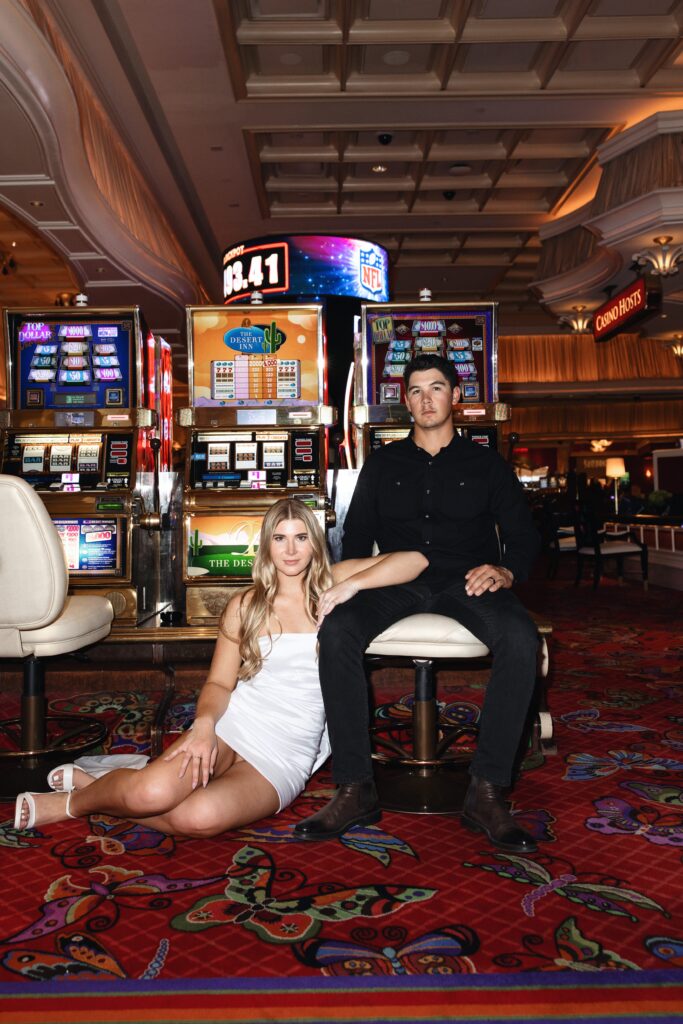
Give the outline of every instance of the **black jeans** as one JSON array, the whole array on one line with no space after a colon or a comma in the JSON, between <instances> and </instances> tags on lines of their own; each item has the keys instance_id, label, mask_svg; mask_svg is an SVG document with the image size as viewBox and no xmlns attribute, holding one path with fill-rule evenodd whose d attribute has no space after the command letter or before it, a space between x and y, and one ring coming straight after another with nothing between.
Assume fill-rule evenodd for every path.
<instances>
[{"instance_id":1,"label":"black jeans","mask_svg":"<svg viewBox=\"0 0 683 1024\"><path fill-rule=\"evenodd\" d=\"M467 596L463 579L436 593L418 582L364 591L338 607L324 620L319 632L319 665L321 685L332 751L333 779L339 784L367 781L372 777L367 686L363 660L365 651L371 640L402 617L429 611L458 620L491 650L493 664L480 719L477 749L470 768L470 773L501 786L509 786L517 751L535 684L538 641L536 626L512 590L503 590L474 597Z\"/></svg>"}]
</instances>

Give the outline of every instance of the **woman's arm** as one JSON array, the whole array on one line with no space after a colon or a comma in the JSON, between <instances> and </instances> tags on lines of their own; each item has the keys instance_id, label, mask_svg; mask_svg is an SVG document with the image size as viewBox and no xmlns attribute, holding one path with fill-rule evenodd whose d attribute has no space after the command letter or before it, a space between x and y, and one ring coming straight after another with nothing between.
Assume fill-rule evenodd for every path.
<instances>
[{"instance_id":1,"label":"woman's arm","mask_svg":"<svg viewBox=\"0 0 683 1024\"><path fill-rule=\"evenodd\" d=\"M231 693L236 686L241 660L237 638L239 634L241 596L235 595L228 604L222 620L223 630L219 630L218 636L207 679L200 692L192 729L185 733L184 740L164 759L169 761L180 755L182 756L178 776L182 778L191 763L193 790L200 782L206 787L213 772L218 751L215 725L228 706Z\"/></svg>"},{"instance_id":2,"label":"woman's arm","mask_svg":"<svg viewBox=\"0 0 683 1024\"><path fill-rule=\"evenodd\" d=\"M423 572L429 565L427 558L419 552L411 551L401 551L376 556L372 558L346 560L333 566L331 570L335 584L321 596L318 607L318 626L322 620L335 606L348 600L361 590L393 585L411 581Z\"/></svg>"}]
</instances>

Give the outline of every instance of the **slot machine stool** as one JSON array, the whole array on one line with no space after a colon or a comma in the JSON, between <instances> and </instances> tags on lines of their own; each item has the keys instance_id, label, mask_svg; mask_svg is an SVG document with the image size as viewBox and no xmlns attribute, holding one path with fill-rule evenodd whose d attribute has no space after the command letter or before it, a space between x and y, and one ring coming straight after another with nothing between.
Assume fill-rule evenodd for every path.
<instances>
[{"instance_id":1,"label":"slot machine stool","mask_svg":"<svg viewBox=\"0 0 683 1024\"><path fill-rule=\"evenodd\" d=\"M381 805L384 809L415 813L458 813L461 809L469 779L467 770L471 757L463 751L452 751L453 744L463 737L476 736L478 726L469 721L465 712L454 725L440 725L433 661L447 661L481 659L489 656L489 649L468 630L454 619L436 614L423 613L410 616L395 623L375 638L366 650L366 655L374 659L410 659L415 669L415 682L412 720L406 723L378 721L372 727L374 773ZM530 746L534 753L555 753L552 738L552 720L547 708L544 680L548 674L549 662L547 637L552 631L550 624L537 622L539 641L536 697L532 715ZM409 746L404 741L401 732L411 733Z\"/></svg>"},{"instance_id":2,"label":"slot machine stool","mask_svg":"<svg viewBox=\"0 0 683 1024\"><path fill-rule=\"evenodd\" d=\"M98 596L67 597L68 574L61 540L42 501L31 487L19 477L0 474L0 658L24 659L21 717L0 722L1 798L12 798L22 790L45 790L47 772L59 763L68 762L102 742L108 732L103 724L86 716L47 715L44 683L45 669L43 659L72 652L94 643L109 634L114 610L106 598Z\"/></svg>"}]
</instances>

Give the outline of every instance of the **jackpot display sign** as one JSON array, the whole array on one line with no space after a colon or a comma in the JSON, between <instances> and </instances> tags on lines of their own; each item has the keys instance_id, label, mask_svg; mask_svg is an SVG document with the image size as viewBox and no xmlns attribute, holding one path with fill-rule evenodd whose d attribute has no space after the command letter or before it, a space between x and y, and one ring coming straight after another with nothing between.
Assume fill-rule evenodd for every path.
<instances>
[{"instance_id":1,"label":"jackpot display sign","mask_svg":"<svg viewBox=\"0 0 683 1024\"><path fill-rule=\"evenodd\" d=\"M296 235L249 240L232 246L224 252L222 269L224 301L228 304L249 298L254 291L267 295L346 296L368 301L386 302L389 298L388 255L383 247L366 240L332 235Z\"/></svg>"},{"instance_id":2,"label":"jackpot display sign","mask_svg":"<svg viewBox=\"0 0 683 1024\"><path fill-rule=\"evenodd\" d=\"M433 354L444 357L452 363L458 375L462 403L484 403L497 401L497 384L495 303L476 305L438 305L407 307L394 305L362 307L367 397L357 396L359 401L372 405L401 404L404 400L403 372L406 363L415 356Z\"/></svg>"},{"instance_id":3,"label":"jackpot display sign","mask_svg":"<svg viewBox=\"0 0 683 1024\"><path fill-rule=\"evenodd\" d=\"M90 409L112 407L129 408L132 399L130 387L131 343L134 327L132 319L91 320L75 319L71 322L62 318L34 320L14 315L10 320L11 337L10 342L14 355L16 398L16 409Z\"/></svg>"},{"instance_id":4,"label":"jackpot display sign","mask_svg":"<svg viewBox=\"0 0 683 1024\"><path fill-rule=\"evenodd\" d=\"M52 519L61 539L69 572L78 575L122 575L122 525L120 520L116 518L107 519L101 518L66 517Z\"/></svg>"},{"instance_id":5,"label":"jackpot display sign","mask_svg":"<svg viewBox=\"0 0 683 1024\"><path fill-rule=\"evenodd\" d=\"M188 334L191 340L192 357L191 386L192 402L195 407L302 407L319 405L323 399L323 367L321 306L254 306L249 308L191 307L188 312Z\"/></svg>"}]
</instances>

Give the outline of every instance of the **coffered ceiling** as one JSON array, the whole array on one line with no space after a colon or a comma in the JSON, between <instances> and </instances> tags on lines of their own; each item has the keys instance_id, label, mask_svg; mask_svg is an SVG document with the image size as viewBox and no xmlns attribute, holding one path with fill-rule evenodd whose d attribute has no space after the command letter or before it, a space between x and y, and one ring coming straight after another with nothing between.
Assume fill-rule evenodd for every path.
<instances>
[{"instance_id":1,"label":"coffered ceiling","mask_svg":"<svg viewBox=\"0 0 683 1024\"><path fill-rule=\"evenodd\" d=\"M498 299L502 332L553 330L556 321L529 289L536 278L540 252L539 229L590 200L600 174L595 150L618 132L657 111L683 107L682 0L462 0L77 0L43 0L39 4L55 21L148 183L212 300L220 301L220 251L243 239L274 233L339 233L366 236L386 246L391 256L393 297L412 299L426 285L437 299ZM37 230L59 235L38 209L25 206L17 190L44 157L39 147L11 160L15 213ZM90 264L61 249L85 290L96 255L107 261L107 238L89 238ZM178 331L180 303L167 302L154 312L160 330ZM0 157L0 205L7 194L8 154ZM683 241L683 225L671 231ZM21 0L0 0L16 8ZM24 0L29 11L39 0Z\"/></svg>"}]
</instances>

